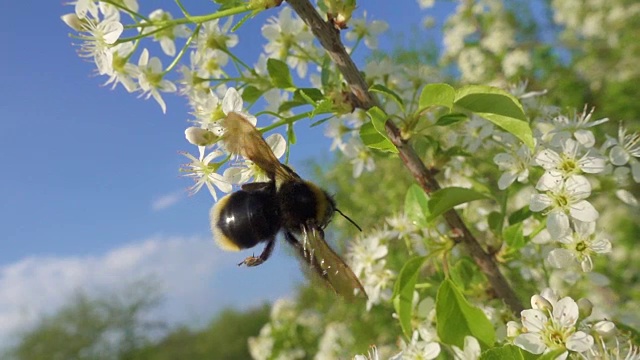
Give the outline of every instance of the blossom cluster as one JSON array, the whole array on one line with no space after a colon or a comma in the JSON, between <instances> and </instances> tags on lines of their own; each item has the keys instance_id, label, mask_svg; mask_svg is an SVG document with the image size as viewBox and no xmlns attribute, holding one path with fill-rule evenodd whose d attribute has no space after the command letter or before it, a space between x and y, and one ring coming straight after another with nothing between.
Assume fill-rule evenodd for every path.
<instances>
[{"instance_id":1,"label":"blossom cluster","mask_svg":"<svg viewBox=\"0 0 640 360\"><path fill-rule=\"evenodd\" d=\"M380 108L402 127L402 134L438 172L441 185L481 189L495 198L505 197L504 203L477 201L456 207L496 259L530 282L528 292L553 284L556 290L598 268L595 257L615 252L610 235L605 233L598 199L611 189L624 204L637 207L638 201L628 189L640 180L640 136L620 124L617 136L604 135L609 118L593 120L594 108L567 114L540 101L547 92L527 92L525 82L509 90L520 100L534 130L535 148L524 144L512 134L475 115L452 126L438 126L438 110L420 109L418 99L424 84L440 81L440 72L428 64L401 64L383 56L367 63L363 70L367 83L380 85L405 101L380 96ZM273 123L261 122L261 129L288 126L287 137L274 133L265 138L277 158L284 157L297 120L312 117L324 103L330 103L331 117L318 121L325 123L325 135L332 140L331 150L338 150L352 165L353 179L376 169L375 152L364 144L360 133L368 121L366 113L350 104L341 76L325 70L328 57L319 47L307 26L287 5L261 27L265 43L253 65L249 65L232 53L240 40L233 17L223 19L215 16L177 19L161 8L142 16L136 0L126 0L113 4L88 0L76 0L73 13L62 18L78 35L80 56L94 62L98 74L107 78L105 83L156 101L163 113L168 110L163 94L176 93L187 98L192 117L184 135L189 144L197 147L197 154L183 153L189 162L182 167L183 174L195 182L189 189L192 194L206 187L213 198L253 179L259 181L265 177L253 162L230 154L225 147L223 119L233 113L258 126L257 115L274 118ZM458 359L478 359L481 353L478 339L467 335L462 348L443 342L436 329L433 284L442 274L450 275L448 267L466 256L456 245L456 234L438 217L426 225L409 213L387 218L382 227L361 234L350 243L345 257L369 296L363 312L383 312L390 321L400 321L394 305L394 286L408 257L421 256L439 260L427 262L414 295L411 328L403 340L385 341L358 358L433 359L448 352ZM499 0L460 2L445 24L443 61L456 63L462 82L487 82L504 86L532 68L531 52L516 41L519 35ZM612 341L612 321L589 322L581 311L581 302L546 291L532 298L532 309L523 311L521 323L510 321L498 342L510 342L536 355L560 349L562 359L570 355L596 359L610 357L640 358L640 349L631 343ZM315 352L317 360L344 357L359 339L346 322L322 318L317 311L303 310L295 302L283 300L274 304L270 321L249 343L253 358L266 359L275 352L282 358L304 358ZM383 21L352 17L351 13L333 18L354 49L361 43L371 50L378 46L378 36L389 27ZM310 97L274 80L277 63L293 70L299 86L320 89L323 99L314 103ZM595 38L598 34L579 21L566 6L556 21ZM497 330L505 328L504 314L492 303L480 307ZM505 237L507 220L510 228L521 226L521 244L512 244ZM486 285L464 289L480 298L488 292ZM301 115L293 110L302 100L315 109ZM161 52L153 56L143 39L155 41ZM250 109L261 100L264 111L252 116ZM420 7L429 8L433 1L420 0ZM627 19L613 8L608 13ZM554 282L554 276L562 276L564 281ZM161 58L171 59L165 68ZM614 309L604 315L616 316ZM583 272L572 271L576 264Z\"/></svg>"},{"instance_id":2,"label":"blossom cluster","mask_svg":"<svg viewBox=\"0 0 640 360\"><path fill-rule=\"evenodd\" d=\"M211 161L224 161L226 154L223 148L214 145L223 130L217 123L226 113L223 108L230 77L244 85L236 91L234 101L238 101L248 85L266 101L264 112L280 113L281 118L293 115L287 110L280 111L281 105L290 100L292 94L273 85L267 66L267 59L279 59L296 71L299 78L324 91L329 96L335 95L335 107L339 107L341 102L338 76L324 85L320 79L321 66L327 57L313 41L313 37L306 24L292 12L291 7L282 7L278 15L269 18L261 30L266 43L254 66L249 66L233 54L233 49L239 42L239 36L234 30L234 16L223 19L214 16L192 26L186 25L166 10L158 9L145 16L141 14L136 0L128 0L118 7L108 3L91 0L79 0L74 3L75 12L63 16L63 21L79 34L74 36L81 40L79 55L95 62L98 74L109 77L104 83L114 88L120 83L129 93L138 93L140 97L153 98L164 113L168 109L162 93L177 93L186 97L192 109L194 127L187 130L187 137L190 142L200 147L198 156L188 155L190 162L185 168L190 177L194 177L196 184L191 190L198 191L205 183L215 200L217 191L227 192L231 184L246 182L254 173L248 170L230 170ZM362 18L356 17L350 18L351 27L347 30L347 39L357 47L360 43L371 49L377 48L377 36L388 28L385 22L378 20L368 20L365 13ZM347 142L336 142L334 146L354 163L354 175L374 169L373 157L356 135ZM143 41L148 38L159 44L162 53L155 57ZM281 137L267 139L278 152L283 152L286 146ZM170 58L170 66L163 66L162 57ZM131 18L129 25L122 21L123 15ZM326 133L332 137L332 130L330 125ZM131 61L138 52L137 63ZM245 113L254 124L256 119ZM361 121L353 130L357 132Z\"/></svg>"}]
</instances>

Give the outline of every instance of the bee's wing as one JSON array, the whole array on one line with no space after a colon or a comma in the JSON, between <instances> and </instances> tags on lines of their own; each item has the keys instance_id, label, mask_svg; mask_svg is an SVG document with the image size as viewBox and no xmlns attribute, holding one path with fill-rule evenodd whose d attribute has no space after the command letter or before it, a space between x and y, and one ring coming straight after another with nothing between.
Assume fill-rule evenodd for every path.
<instances>
[{"instance_id":1,"label":"bee's wing","mask_svg":"<svg viewBox=\"0 0 640 360\"><path fill-rule=\"evenodd\" d=\"M282 180L293 179L292 171L282 165L273 153L271 149L255 126L248 121L245 117L235 112L230 112L221 122L225 130L223 137L226 149L233 154L238 154L252 161L265 172L270 179L274 180L277 178Z\"/></svg>"},{"instance_id":2,"label":"bee's wing","mask_svg":"<svg viewBox=\"0 0 640 360\"><path fill-rule=\"evenodd\" d=\"M285 237L288 242L292 244L320 277L325 280L334 291L345 298L351 300L358 298L367 298L366 292L357 277L345 262L329 247L324 238L324 234L323 230L315 226L306 225L302 227L302 241L298 241L289 231L285 232ZM355 292L356 289L360 291Z\"/></svg>"}]
</instances>

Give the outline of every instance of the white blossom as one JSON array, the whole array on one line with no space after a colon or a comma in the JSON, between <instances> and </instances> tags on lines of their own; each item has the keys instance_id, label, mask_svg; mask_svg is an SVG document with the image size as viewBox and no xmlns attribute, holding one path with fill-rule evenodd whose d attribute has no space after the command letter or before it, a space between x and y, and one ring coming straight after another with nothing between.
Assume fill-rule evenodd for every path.
<instances>
[{"instance_id":1,"label":"white blossom","mask_svg":"<svg viewBox=\"0 0 640 360\"><path fill-rule=\"evenodd\" d=\"M529 167L531 163L531 153L527 145L521 145L515 154L511 153L500 153L495 156L493 160L498 166L500 170L504 171L498 181L498 186L500 190L504 190L512 184L516 180L521 183L527 182L529 174Z\"/></svg>"},{"instance_id":2,"label":"white blossom","mask_svg":"<svg viewBox=\"0 0 640 360\"><path fill-rule=\"evenodd\" d=\"M539 354L558 349L563 349L574 352L581 353L588 351L594 345L594 340L592 336L582 331L577 330L577 323L579 315L578 305L572 298L566 297L556 301L537 294L532 299L532 309L522 310L521 315L522 327L519 334L513 339L514 344L525 350L534 354ZM565 359L569 352L565 352L560 358Z\"/></svg>"},{"instance_id":3,"label":"white blossom","mask_svg":"<svg viewBox=\"0 0 640 360\"><path fill-rule=\"evenodd\" d=\"M140 96L144 96L146 93L146 99L153 97L160 106L163 112L166 113L166 105L159 91L166 92L173 92L177 91L176 85L171 81L164 79L162 64L159 58L155 57L150 58L148 50L145 48L140 56L138 63L138 82L142 92Z\"/></svg>"},{"instance_id":4,"label":"white blossom","mask_svg":"<svg viewBox=\"0 0 640 360\"><path fill-rule=\"evenodd\" d=\"M480 345L476 338L472 336L465 336L464 341L464 350L462 350L456 346L452 346L454 353L454 358L457 360L475 360L479 359L481 351Z\"/></svg>"},{"instance_id":5,"label":"white blossom","mask_svg":"<svg viewBox=\"0 0 640 360\"><path fill-rule=\"evenodd\" d=\"M583 110L581 113L576 113L571 117L563 115L558 115L552 119L554 126L552 144L559 144L565 139L573 137L583 146L587 148L592 148L595 144L595 138L590 128L595 127L610 120L607 118L603 118L598 120L592 121L592 116L595 109L593 107L589 112L586 104Z\"/></svg>"},{"instance_id":6,"label":"white blossom","mask_svg":"<svg viewBox=\"0 0 640 360\"><path fill-rule=\"evenodd\" d=\"M553 181L557 178L568 178L583 173L600 173L604 171L605 167L605 160L597 156L591 156L588 152L582 156L579 156L580 148L578 142L572 139L565 139L562 145L562 151L560 154L551 149L545 149L539 152L535 158L535 162L546 170L540 182L546 182Z\"/></svg>"},{"instance_id":7,"label":"white blossom","mask_svg":"<svg viewBox=\"0 0 640 360\"><path fill-rule=\"evenodd\" d=\"M217 194L214 186L223 192L228 193L232 191L232 185L225 174L221 175L217 173L218 169L220 165L212 161L217 158L224 158L225 152L218 149L214 149L205 156L205 147L199 146L199 157L197 158L188 153L181 153L191 161L183 166L181 170L188 177L193 178L196 183L189 188L190 194L196 194L205 184L215 201L217 201Z\"/></svg>"},{"instance_id":8,"label":"white blossom","mask_svg":"<svg viewBox=\"0 0 640 360\"><path fill-rule=\"evenodd\" d=\"M159 42L162 50L167 56L175 56L176 53L175 38L185 38L190 35L189 28L183 24L164 28L160 30L155 26L147 26L141 28L141 34L148 34L153 32L152 39ZM149 20L152 22L157 22L161 23L173 20L171 13L165 11L161 9L157 9L149 15Z\"/></svg>"},{"instance_id":9,"label":"white blossom","mask_svg":"<svg viewBox=\"0 0 640 360\"><path fill-rule=\"evenodd\" d=\"M636 183L640 183L640 161L636 159L640 158L640 133L627 134L627 130L622 125L619 127L617 143L610 149L609 157L612 164L618 166L630 165L632 176Z\"/></svg>"},{"instance_id":10,"label":"white blossom","mask_svg":"<svg viewBox=\"0 0 640 360\"><path fill-rule=\"evenodd\" d=\"M558 268L562 268L567 266L572 262L576 261L580 263L581 267L584 272L589 272L593 269L592 254L602 254L611 252L611 244L609 240L596 236L595 231L595 222L584 222L574 221L574 232L557 239L562 244L563 248L553 250L549 253L548 260L552 265Z\"/></svg>"},{"instance_id":11,"label":"white blossom","mask_svg":"<svg viewBox=\"0 0 640 360\"><path fill-rule=\"evenodd\" d=\"M385 21L378 20L374 20L370 22L366 22L366 11L362 19L352 19L350 22L350 29L345 36L348 41L355 41L360 39L364 39L364 44L370 49L377 49L378 45L378 36L387 30L389 26Z\"/></svg>"},{"instance_id":12,"label":"white blossom","mask_svg":"<svg viewBox=\"0 0 640 360\"><path fill-rule=\"evenodd\" d=\"M270 18L262 28L262 34L268 41L264 48L267 57L280 59L287 62L289 66L297 70L298 76L303 77L307 74L307 60L304 51L312 51L311 41L313 40L313 36L309 31L305 23L300 19L292 16L292 11L290 7L284 7L280 12L278 18Z\"/></svg>"},{"instance_id":13,"label":"white blossom","mask_svg":"<svg viewBox=\"0 0 640 360\"><path fill-rule=\"evenodd\" d=\"M537 212L548 209L545 213L547 216L547 228L552 238L557 239L567 234L569 230L569 217L584 222L591 222L596 220L599 215L597 211L586 199L591 194L591 187L587 179L580 175L574 175L565 181L560 177L543 177L536 187L537 189L546 192L531 195L530 207L531 211Z\"/></svg>"}]
</instances>

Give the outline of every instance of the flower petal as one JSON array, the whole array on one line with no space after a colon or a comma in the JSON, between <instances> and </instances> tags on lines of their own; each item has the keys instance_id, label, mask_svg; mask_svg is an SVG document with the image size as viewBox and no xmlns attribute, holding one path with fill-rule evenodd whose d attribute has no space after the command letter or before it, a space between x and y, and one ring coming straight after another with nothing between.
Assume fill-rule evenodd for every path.
<instances>
[{"instance_id":1,"label":"flower petal","mask_svg":"<svg viewBox=\"0 0 640 360\"><path fill-rule=\"evenodd\" d=\"M539 334L531 333L522 334L515 338L514 343L517 346L531 353L536 354L542 354L546 348L547 348Z\"/></svg>"},{"instance_id":2,"label":"flower petal","mask_svg":"<svg viewBox=\"0 0 640 360\"><path fill-rule=\"evenodd\" d=\"M505 153L498 153L493 159L494 163L495 163L502 169L509 169L515 166L515 160L514 158L511 154Z\"/></svg>"},{"instance_id":3,"label":"flower petal","mask_svg":"<svg viewBox=\"0 0 640 360\"><path fill-rule=\"evenodd\" d=\"M574 259L573 255L569 250L565 249L553 249L547 257L547 260L550 264L552 266L559 269L564 268L569 266L573 263Z\"/></svg>"},{"instance_id":4,"label":"flower petal","mask_svg":"<svg viewBox=\"0 0 640 360\"><path fill-rule=\"evenodd\" d=\"M621 166L626 164L629 161L630 157L629 153L621 146L619 145L615 145L611 150L609 154L609 157L612 163L617 166Z\"/></svg>"},{"instance_id":5,"label":"flower petal","mask_svg":"<svg viewBox=\"0 0 640 360\"><path fill-rule=\"evenodd\" d=\"M552 200L548 195L544 194L534 194L531 196L530 205L530 210L534 212L538 212L543 210L550 206L552 202Z\"/></svg>"},{"instance_id":6,"label":"flower petal","mask_svg":"<svg viewBox=\"0 0 640 360\"><path fill-rule=\"evenodd\" d=\"M498 184L498 189L503 190L510 186L515 180L518 176L518 175L519 174L508 171L504 173L503 173L499 179Z\"/></svg>"},{"instance_id":7,"label":"flower petal","mask_svg":"<svg viewBox=\"0 0 640 360\"><path fill-rule=\"evenodd\" d=\"M554 190L558 189L562 186L563 182L563 177L562 172L551 170L545 172L536 185L536 189L541 191Z\"/></svg>"},{"instance_id":8,"label":"flower petal","mask_svg":"<svg viewBox=\"0 0 640 360\"><path fill-rule=\"evenodd\" d=\"M541 166L547 170L554 169L561 163L561 158L559 154L554 151L550 149L544 149L538 153L534 159L537 164Z\"/></svg>"},{"instance_id":9,"label":"flower petal","mask_svg":"<svg viewBox=\"0 0 640 360\"><path fill-rule=\"evenodd\" d=\"M599 216L598 212L587 200L583 200L576 203L570 205L570 214L572 218L585 222L592 222L596 220Z\"/></svg>"},{"instance_id":10,"label":"flower petal","mask_svg":"<svg viewBox=\"0 0 640 360\"><path fill-rule=\"evenodd\" d=\"M229 88L226 92L222 102L222 107L224 114L228 114L231 112L241 112L242 110L243 103L242 99L240 95L235 88Z\"/></svg>"},{"instance_id":11,"label":"flower petal","mask_svg":"<svg viewBox=\"0 0 640 360\"><path fill-rule=\"evenodd\" d=\"M535 309L526 309L521 312L521 319L523 326L527 332L531 332L536 333L541 331L544 327L548 319L546 315L542 311Z\"/></svg>"},{"instance_id":12,"label":"flower petal","mask_svg":"<svg viewBox=\"0 0 640 360\"><path fill-rule=\"evenodd\" d=\"M549 214L547 220L547 229L552 239L556 239L560 238L564 236L568 233L570 229L568 216L564 212L558 211L554 211Z\"/></svg>"},{"instance_id":13,"label":"flower petal","mask_svg":"<svg viewBox=\"0 0 640 360\"><path fill-rule=\"evenodd\" d=\"M567 339L566 344L566 348L571 351L582 352L589 350L594 344L594 340L592 336L587 334L582 331L578 331L573 334Z\"/></svg>"},{"instance_id":14,"label":"flower petal","mask_svg":"<svg viewBox=\"0 0 640 360\"><path fill-rule=\"evenodd\" d=\"M278 133L274 133L276 134L269 135L265 140L269 146L276 157L279 158L285 154L286 148L286 141L284 137Z\"/></svg>"},{"instance_id":15,"label":"flower petal","mask_svg":"<svg viewBox=\"0 0 640 360\"><path fill-rule=\"evenodd\" d=\"M558 301L555 305L553 311L553 316L557 323L563 327L569 328L574 326L578 319L579 313L579 309L577 303L573 299L569 297L565 297Z\"/></svg>"},{"instance_id":16,"label":"flower petal","mask_svg":"<svg viewBox=\"0 0 640 360\"><path fill-rule=\"evenodd\" d=\"M579 165L583 172L588 173L599 173L604 171L606 163L604 159L599 157L591 156L586 156L579 160Z\"/></svg>"},{"instance_id":17,"label":"flower petal","mask_svg":"<svg viewBox=\"0 0 640 360\"><path fill-rule=\"evenodd\" d=\"M586 148L590 148L594 146L595 144L595 138L592 132L589 130L580 129L580 130L575 131L574 136L578 142L584 146Z\"/></svg>"}]
</instances>

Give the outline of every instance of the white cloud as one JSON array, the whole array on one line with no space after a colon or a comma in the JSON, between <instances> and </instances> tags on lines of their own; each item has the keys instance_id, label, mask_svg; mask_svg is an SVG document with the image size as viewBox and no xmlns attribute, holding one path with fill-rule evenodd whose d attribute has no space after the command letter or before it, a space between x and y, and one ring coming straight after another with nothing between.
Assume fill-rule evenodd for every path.
<instances>
[{"instance_id":1,"label":"white cloud","mask_svg":"<svg viewBox=\"0 0 640 360\"><path fill-rule=\"evenodd\" d=\"M203 325L208 322L213 314L224 306L244 307L258 304L268 299L274 299L292 290L293 279L300 280L300 275L295 261L283 259L282 253L274 255L274 259L258 268L239 268L235 265L248 254L242 253L223 253L210 238L154 237L144 241L130 244L96 256L42 257L31 257L0 267L0 347L6 346L17 332L34 324L43 314L52 313L67 301L78 289L90 294L102 294L121 289L123 285L144 278L151 278L159 282L163 296L163 303L155 312L157 318L170 323L175 322Z\"/></svg>"},{"instance_id":2,"label":"white cloud","mask_svg":"<svg viewBox=\"0 0 640 360\"><path fill-rule=\"evenodd\" d=\"M185 190L180 190L160 196L154 199L151 204L152 211L159 211L164 210L174 205L181 200L182 200L185 194Z\"/></svg>"}]
</instances>

